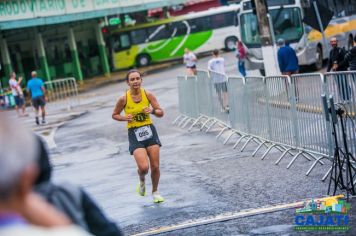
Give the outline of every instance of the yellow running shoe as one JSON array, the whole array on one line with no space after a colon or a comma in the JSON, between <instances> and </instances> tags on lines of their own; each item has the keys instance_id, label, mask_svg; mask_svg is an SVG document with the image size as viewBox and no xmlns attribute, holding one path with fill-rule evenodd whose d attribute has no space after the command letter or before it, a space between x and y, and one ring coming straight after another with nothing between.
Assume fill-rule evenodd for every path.
<instances>
[{"instance_id":1,"label":"yellow running shoe","mask_svg":"<svg viewBox=\"0 0 356 236\"><path fill-rule=\"evenodd\" d=\"M137 185L136 189L137 193L141 196L145 196L146 195L145 182L139 182Z\"/></svg>"},{"instance_id":2,"label":"yellow running shoe","mask_svg":"<svg viewBox=\"0 0 356 236\"><path fill-rule=\"evenodd\" d=\"M153 192L152 194L154 203L160 203L165 201L163 197L156 191L157 192Z\"/></svg>"}]
</instances>

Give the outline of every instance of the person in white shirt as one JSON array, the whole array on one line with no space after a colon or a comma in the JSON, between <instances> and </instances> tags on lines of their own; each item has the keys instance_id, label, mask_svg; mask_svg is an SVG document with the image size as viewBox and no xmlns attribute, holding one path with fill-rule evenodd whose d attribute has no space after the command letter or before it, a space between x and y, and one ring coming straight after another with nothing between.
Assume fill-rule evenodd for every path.
<instances>
[{"instance_id":1,"label":"person in white shirt","mask_svg":"<svg viewBox=\"0 0 356 236\"><path fill-rule=\"evenodd\" d=\"M183 58L183 60L186 65L186 67L188 75L196 75L197 70L196 69L196 65L197 59L196 55L187 48L185 48L185 52Z\"/></svg>"},{"instance_id":2,"label":"person in white shirt","mask_svg":"<svg viewBox=\"0 0 356 236\"><path fill-rule=\"evenodd\" d=\"M220 53L218 49L213 50L213 58L209 60L208 64L208 68L211 79L212 78L216 92L218 96L219 102L222 108L222 111L227 112L229 111L228 101L227 86L227 78L225 74L225 62L224 58L220 56Z\"/></svg>"},{"instance_id":3,"label":"person in white shirt","mask_svg":"<svg viewBox=\"0 0 356 236\"><path fill-rule=\"evenodd\" d=\"M25 101L22 89L20 84L23 78L19 76L19 80L16 80L16 73L14 72L12 72L10 76L9 83L15 102L15 108L18 115L19 116L27 116L26 111ZM19 110L21 107L22 112L21 114Z\"/></svg>"}]
</instances>

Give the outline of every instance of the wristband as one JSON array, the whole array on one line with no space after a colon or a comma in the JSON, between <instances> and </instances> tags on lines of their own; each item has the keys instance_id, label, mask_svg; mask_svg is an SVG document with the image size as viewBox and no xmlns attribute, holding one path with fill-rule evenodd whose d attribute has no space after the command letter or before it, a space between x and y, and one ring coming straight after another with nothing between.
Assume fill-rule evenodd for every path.
<instances>
[{"instance_id":1,"label":"wristband","mask_svg":"<svg viewBox=\"0 0 356 236\"><path fill-rule=\"evenodd\" d=\"M155 112L155 109L153 108L151 112L151 114L153 114L154 116Z\"/></svg>"}]
</instances>

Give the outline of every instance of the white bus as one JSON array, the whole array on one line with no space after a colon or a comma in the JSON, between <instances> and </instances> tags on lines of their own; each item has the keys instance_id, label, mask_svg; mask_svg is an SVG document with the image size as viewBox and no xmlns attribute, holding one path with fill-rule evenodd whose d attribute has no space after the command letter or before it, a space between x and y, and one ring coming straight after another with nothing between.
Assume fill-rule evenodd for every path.
<instances>
[{"instance_id":1,"label":"white bus","mask_svg":"<svg viewBox=\"0 0 356 236\"><path fill-rule=\"evenodd\" d=\"M231 50L235 48L238 33L237 24L237 20L239 5L233 5L214 8L208 10L156 21L154 22L122 28L109 28L109 42L113 65L114 69L122 69L137 66L145 66L151 63L183 57L184 49L188 48L195 53L199 53L209 51L216 49L224 48Z\"/></svg>"},{"instance_id":2,"label":"white bus","mask_svg":"<svg viewBox=\"0 0 356 236\"><path fill-rule=\"evenodd\" d=\"M281 38L285 39L296 52L299 60L299 65L314 65L317 70L321 69L323 65L323 60L328 58L330 46L324 44L322 38L322 34L302 22L304 14L304 10L303 6L307 6L311 4L308 0L266 0L268 5L268 11L272 18L272 22L275 40ZM356 33L356 0L324 0L320 2L325 6L334 11L334 16L329 25L325 30L328 44L331 37L336 37L339 41L339 46L343 46L347 49L351 46L353 37ZM247 49L247 54L246 67L249 69L257 69L264 70L263 64L261 47L256 15L253 14L250 0L245 0L241 2L241 7L239 15L240 31L240 36L243 43Z\"/></svg>"}]
</instances>

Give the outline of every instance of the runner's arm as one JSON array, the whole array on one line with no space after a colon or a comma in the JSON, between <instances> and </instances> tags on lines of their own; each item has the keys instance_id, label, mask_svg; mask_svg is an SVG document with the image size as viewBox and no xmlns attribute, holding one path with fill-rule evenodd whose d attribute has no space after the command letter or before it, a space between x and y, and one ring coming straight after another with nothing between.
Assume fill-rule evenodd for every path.
<instances>
[{"instance_id":1,"label":"runner's arm","mask_svg":"<svg viewBox=\"0 0 356 236\"><path fill-rule=\"evenodd\" d=\"M155 96L151 93L147 91L146 90L146 95L152 107L149 107L144 109L144 112L153 114L154 115L157 117L163 117L164 113L163 109L160 106Z\"/></svg>"},{"instance_id":2,"label":"runner's arm","mask_svg":"<svg viewBox=\"0 0 356 236\"><path fill-rule=\"evenodd\" d=\"M131 114L125 116L121 115L121 113L123 110L125 106L126 102L126 96L121 96L123 97L120 97L116 104L112 115L112 119L119 121L132 121L132 115L129 115Z\"/></svg>"}]
</instances>

